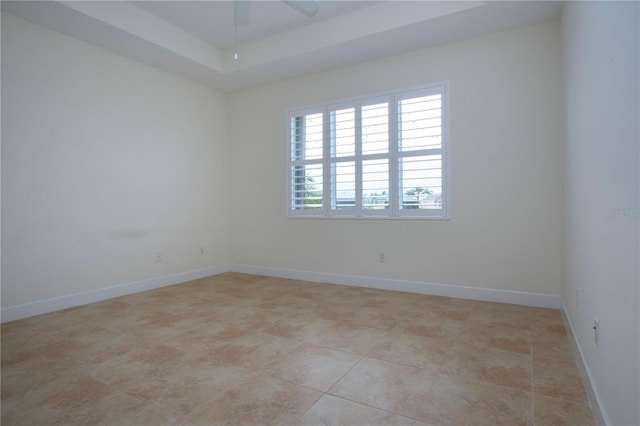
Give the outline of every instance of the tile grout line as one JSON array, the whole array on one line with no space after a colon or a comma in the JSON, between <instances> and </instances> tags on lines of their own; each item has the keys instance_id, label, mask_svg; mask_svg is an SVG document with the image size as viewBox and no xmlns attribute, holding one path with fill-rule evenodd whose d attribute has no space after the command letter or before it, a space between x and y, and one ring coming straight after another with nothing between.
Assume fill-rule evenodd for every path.
<instances>
[{"instance_id":1,"label":"tile grout line","mask_svg":"<svg viewBox=\"0 0 640 426\"><path fill-rule=\"evenodd\" d=\"M302 413L298 416L296 420L298 420L301 418L314 406L326 395L328 395L340 398L340 397L334 395L329 393L328 392L341 380L351 371L357 366L366 355L361 355L359 359L342 375L325 391L322 391L322 395ZM355 402L345 398L341 398L348 401Z\"/></svg>"}]
</instances>

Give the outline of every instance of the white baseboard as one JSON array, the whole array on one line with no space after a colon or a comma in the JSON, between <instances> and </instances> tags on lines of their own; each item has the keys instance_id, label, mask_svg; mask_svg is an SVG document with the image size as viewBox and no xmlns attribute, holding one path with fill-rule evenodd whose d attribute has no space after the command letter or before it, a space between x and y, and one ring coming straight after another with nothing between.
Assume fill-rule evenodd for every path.
<instances>
[{"instance_id":1,"label":"white baseboard","mask_svg":"<svg viewBox=\"0 0 640 426\"><path fill-rule=\"evenodd\" d=\"M579 371L580 371L594 417L596 425L604 425L608 426L612 424L600 395L594 378L589 368L585 357L581 347L576 337L576 333L568 314L566 307L563 300L562 305L563 317L569 330L569 337L576 356Z\"/></svg>"},{"instance_id":2,"label":"white baseboard","mask_svg":"<svg viewBox=\"0 0 640 426\"><path fill-rule=\"evenodd\" d=\"M318 272L236 264L225 264L212 267L178 273L74 294L8 307L1 310L1 323L7 322L122 296L228 272L236 272L316 282L391 290L485 301L497 302L558 309L562 307L561 296L554 295L482 288L466 286L421 282Z\"/></svg>"},{"instance_id":3,"label":"white baseboard","mask_svg":"<svg viewBox=\"0 0 640 426\"><path fill-rule=\"evenodd\" d=\"M86 304L144 291L215 275L230 271L229 265L225 264L216 266L167 275L149 279L67 295L39 301L9 307L1 309L1 322L3 323Z\"/></svg>"},{"instance_id":4,"label":"white baseboard","mask_svg":"<svg viewBox=\"0 0 640 426\"><path fill-rule=\"evenodd\" d=\"M270 276L283 278L325 283L390 290L467 299L558 309L562 308L562 298L558 295L533 293L456 285L411 281L348 275L268 267L237 264L231 264L229 269L233 272Z\"/></svg>"}]
</instances>

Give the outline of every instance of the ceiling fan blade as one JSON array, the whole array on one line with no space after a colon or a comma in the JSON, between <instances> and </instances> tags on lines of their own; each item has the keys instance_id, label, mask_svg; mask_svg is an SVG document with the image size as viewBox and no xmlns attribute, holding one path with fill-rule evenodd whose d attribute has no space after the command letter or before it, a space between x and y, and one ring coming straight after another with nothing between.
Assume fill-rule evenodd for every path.
<instances>
[{"instance_id":1,"label":"ceiling fan blade","mask_svg":"<svg viewBox=\"0 0 640 426\"><path fill-rule=\"evenodd\" d=\"M249 25L249 13L250 5L249 0L234 0L234 23L236 27L245 27Z\"/></svg>"},{"instance_id":2,"label":"ceiling fan blade","mask_svg":"<svg viewBox=\"0 0 640 426\"><path fill-rule=\"evenodd\" d=\"M283 0L286 4L311 18L318 10L318 0Z\"/></svg>"}]
</instances>

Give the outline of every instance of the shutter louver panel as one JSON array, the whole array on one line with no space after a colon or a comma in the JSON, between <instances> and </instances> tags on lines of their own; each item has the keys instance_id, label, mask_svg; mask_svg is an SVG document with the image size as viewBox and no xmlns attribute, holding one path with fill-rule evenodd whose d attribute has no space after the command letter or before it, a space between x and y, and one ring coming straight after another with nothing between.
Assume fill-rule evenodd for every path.
<instances>
[{"instance_id":1,"label":"shutter louver panel","mask_svg":"<svg viewBox=\"0 0 640 426\"><path fill-rule=\"evenodd\" d=\"M356 207L356 192L355 188L356 184L355 162L351 161L346 162L340 162L332 165L332 189L331 193L332 209L339 210L354 210Z\"/></svg>"},{"instance_id":2,"label":"shutter louver panel","mask_svg":"<svg viewBox=\"0 0 640 426\"><path fill-rule=\"evenodd\" d=\"M378 160L367 160L363 161L362 172L362 208L366 210L383 210L389 208L389 159L380 159Z\"/></svg>"},{"instance_id":3,"label":"shutter louver panel","mask_svg":"<svg viewBox=\"0 0 640 426\"><path fill-rule=\"evenodd\" d=\"M399 104L399 150L403 152L428 149L441 149L442 120L441 95L435 95L401 100Z\"/></svg>"},{"instance_id":4,"label":"shutter louver panel","mask_svg":"<svg viewBox=\"0 0 640 426\"><path fill-rule=\"evenodd\" d=\"M438 94L401 99L398 103L398 154L399 188L398 201L399 209L411 215L420 215L419 210L442 210L443 194L443 172L442 151L443 121L442 94Z\"/></svg>"},{"instance_id":5,"label":"shutter louver panel","mask_svg":"<svg viewBox=\"0 0 640 426\"><path fill-rule=\"evenodd\" d=\"M291 120L291 134L292 136L291 145L292 160L303 160L322 159L323 155L323 125L322 114L310 114L310 115L294 117Z\"/></svg>"},{"instance_id":6,"label":"shutter louver panel","mask_svg":"<svg viewBox=\"0 0 640 426\"><path fill-rule=\"evenodd\" d=\"M316 114L297 115L290 118L290 154L290 189L289 193L290 199L290 209L297 211L322 211L323 204L323 113L314 113Z\"/></svg>"},{"instance_id":7,"label":"shutter louver panel","mask_svg":"<svg viewBox=\"0 0 640 426\"><path fill-rule=\"evenodd\" d=\"M369 105L362 107L362 155L365 156L370 154L389 153L389 112L387 103L380 103L382 104Z\"/></svg>"},{"instance_id":8,"label":"shutter louver panel","mask_svg":"<svg viewBox=\"0 0 640 426\"><path fill-rule=\"evenodd\" d=\"M297 210L322 210L323 204L323 191L322 193L323 181L322 164L316 164L314 165L301 165L293 166L291 187L292 189L292 207Z\"/></svg>"},{"instance_id":9,"label":"shutter louver panel","mask_svg":"<svg viewBox=\"0 0 640 426\"><path fill-rule=\"evenodd\" d=\"M331 157L351 157L355 155L356 143L356 137L355 108L351 108L331 112Z\"/></svg>"},{"instance_id":10,"label":"shutter louver panel","mask_svg":"<svg viewBox=\"0 0 640 426\"><path fill-rule=\"evenodd\" d=\"M440 208L442 196L442 174L441 159L439 155L432 156L414 156L402 158L399 166L401 171L402 179L400 209L427 209ZM437 202L436 202L439 198L439 207Z\"/></svg>"}]
</instances>

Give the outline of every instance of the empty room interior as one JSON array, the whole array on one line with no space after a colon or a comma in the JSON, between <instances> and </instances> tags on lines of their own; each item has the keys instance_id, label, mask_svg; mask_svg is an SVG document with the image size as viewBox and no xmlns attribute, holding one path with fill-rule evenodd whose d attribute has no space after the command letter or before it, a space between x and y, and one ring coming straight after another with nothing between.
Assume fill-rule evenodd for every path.
<instances>
[{"instance_id":1,"label":"empty room interior","mask_svg":"<svg viewBox=\"0 0 640 426\"><path fill-rule=\"evenodd\" d=\"M379 425L640 425L640 174L640 3L633 1L248 1L1 1L1 291L2 425L211 425L218 424Z\"/></svg>"}]
</instances>

